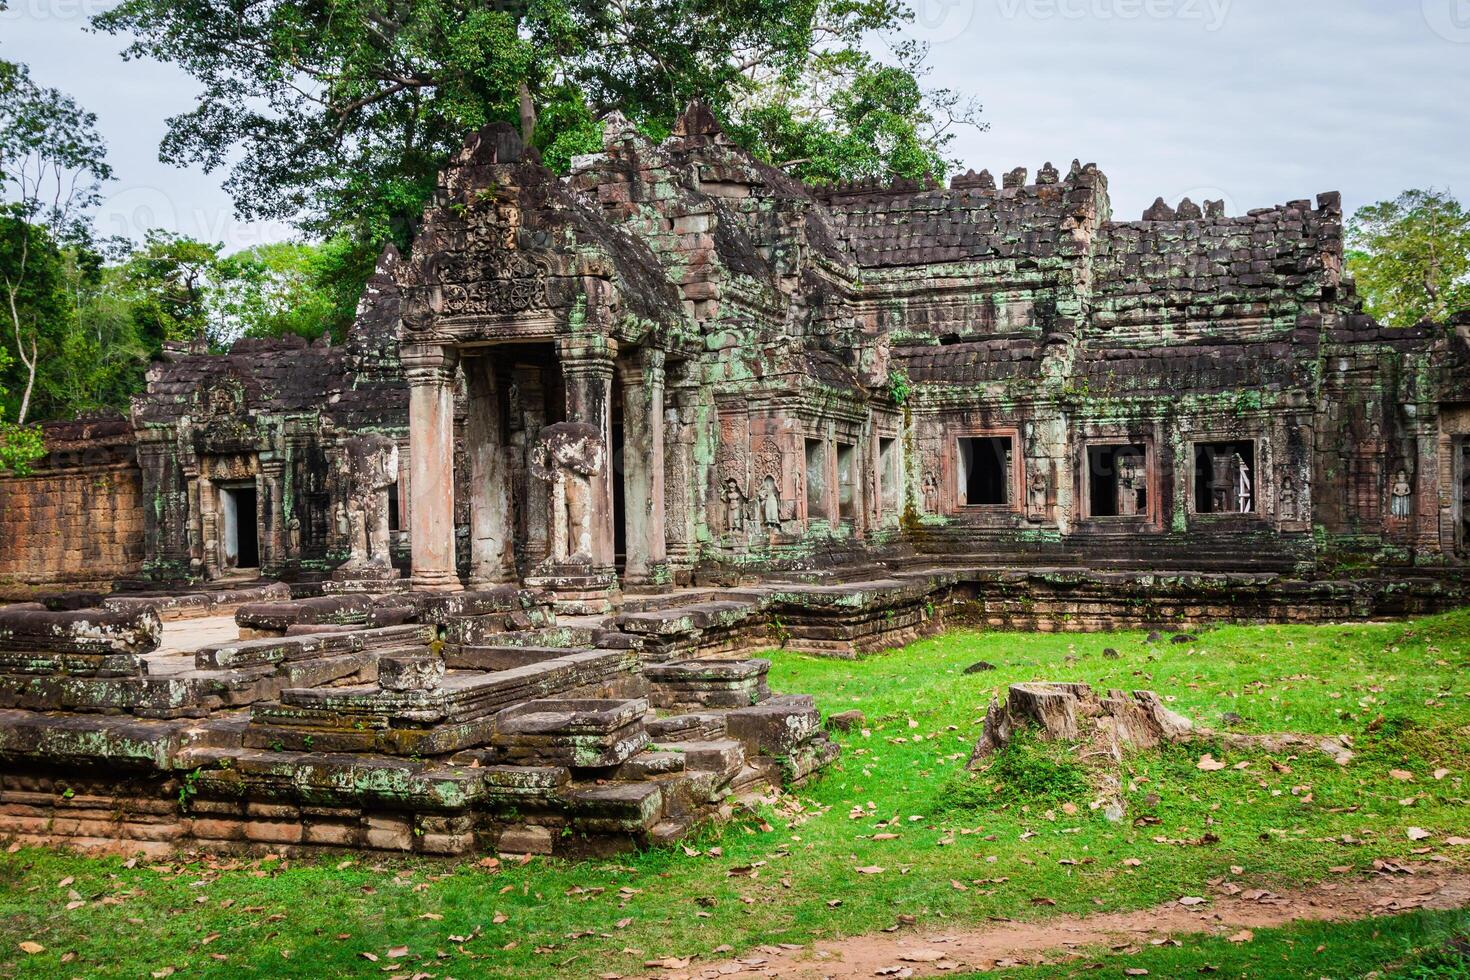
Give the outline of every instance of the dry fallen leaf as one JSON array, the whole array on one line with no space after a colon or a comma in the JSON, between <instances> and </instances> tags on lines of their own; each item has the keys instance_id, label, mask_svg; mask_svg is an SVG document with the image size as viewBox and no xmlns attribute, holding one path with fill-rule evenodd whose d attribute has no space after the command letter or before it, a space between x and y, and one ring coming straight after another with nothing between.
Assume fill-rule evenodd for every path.
<instances>
[{"instance_id":1,"label":"dry fallen leaf","mask_svg":"<svg viewBox=\"0 0 1470 980\"><path fill-rule=\"evenodd\" d=\"M1408 838L1415 841L1427 839L1433 835L1430 832L1420 827L1410 827L1405 831Z\"/></svg>"},{"instance_id":2,"label":"dry fallen leaf","mask_svg":"<svg viewBox=\"0 0 1470 980\"><path fill-rule=\"evenodd\" d=\"M874 866L867 866L856 868L857 873L864 874L879 874L885 871L884 867Z\"/></svg>"},{"instance_id":3,"label":"dry fallen leaf","mask_svg":"<svg viewBox=\"0 0 1470 980\"><path fill-rule=\"evenodd\" d=\"M1244 929L1228 937L1228 941L1235 943L1247 943L1252 941L1254 937L1252 929Z\"/></svg>"},{"instance_id":4,"label":"dry fallen leaf","mask_svg":"<svg viewBox=\"0 0 1470 980\"><path fill-rule=\"evenodd\" d=\"M44 952L45 947L37 942L27 940L19 943L19 948L29 955L35 955Z\"/></svg>"},{"instance_id":5,"label":"dry fallen leaf","mask_svg":"<svg viewBox=\"0 0 1470 980\"><path fill-rule=\"evenodd\" d=\"M941 951L929 950L916 950L900 953L897 959L908 962L934 963L945 958L945 954Z\"/></svg>"},{"instance_id":6,"label":"dry fallen leaf","mask_svg":"<svg viewBox=\"0 0 1470 980\"><path fill-rule=\"evenodd\" d=\"M1214 759L1211 753L1206 753L1200 757L1197 763L1197 768L1202 771L1211 772L1220 771L1227 768L1226 764Z\"/></svg>"},{"instance_id":7,"label":"dry fallen leaf","mask_svg":"<svg viewBox=\"0 0 1470 980\"><path fill-rule=\"evenodd\" d=\"M1389 774L1394 780L1409 782L1414 780L1413 774L1405 770L1397 769L1391 769Z\"/></svg>"},{"instance_id":8,"label":"dry fallen leaf","mask_svg":"<svg viewBox=\"0 0 1470 980\"><path fill-rule=\"evenodd\" d=\"M644 966L652 968L660 968L670 970L678 970L686 968L691 961L692 957L677 957L669 956L661 959L645 961Z\"/></svg>"}]
</instances>

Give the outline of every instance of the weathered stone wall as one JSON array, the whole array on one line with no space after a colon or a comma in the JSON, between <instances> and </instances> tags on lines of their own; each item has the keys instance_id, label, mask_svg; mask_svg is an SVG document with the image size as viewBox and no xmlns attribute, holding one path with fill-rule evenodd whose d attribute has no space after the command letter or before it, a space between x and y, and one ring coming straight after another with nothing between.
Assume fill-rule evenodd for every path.
<instances>
[{"instance_id":1,"label":"weathered stone wall","mask_svg":"<svg viewBox=\"0 0 1470 980\"><path fill-rule=\"evenodd\" d=\"M30 476L0 480L0 597L17 598L62 587L107 588L114 579L136 573L143 559L143 511L141 474L136 461L133 433L127 420L116 416L45 425L47 455L35 465Z\"/></svg>"}]
</instances>

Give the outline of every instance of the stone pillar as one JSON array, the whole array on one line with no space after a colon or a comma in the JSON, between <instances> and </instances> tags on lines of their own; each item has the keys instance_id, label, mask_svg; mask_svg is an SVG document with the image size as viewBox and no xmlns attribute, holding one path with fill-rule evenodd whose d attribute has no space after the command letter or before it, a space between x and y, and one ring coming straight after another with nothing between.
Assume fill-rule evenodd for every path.
<instances>
[{"instance_id":1,"label":"stone pillar","mask_svg":"<svg viewBox=\"0 0 1470 980\"><path fill-rule=\"evenodd\" d=\"M286 558L284 500L284 463L279 454L273 454L273 459L261 459L259 481L261 492L259 497L262 521L258 528L260 547L260 566L264 575L269 570L278 571Z\"/></svg>"},{"instance_id":2,"label":"stone pillar","mask_svg":"<svg viewBox=\"0 0 1470 980\"><path fill-rule=\"evenodd\" d=\"M522 506L523 526L520 530L525 539L524 562L528 568L544 560L549 552L547 534L549 519L548 484L530 475L529 451L534 445L540 431L547 423L546 386L542 368L534 365L517 365L515 369L515 382L521 408L523 432L522 443L517 449L524 455L519 464L523 489Z\"/></svg>"},{"instance_id":3,"label":"stone pillar","mask_svg":"<svg viewBox=\"0 0 1470 980\"><path fill-rule=\"evenodd\" d=\"M619 361L623 400L623 465L626 554L625 581L630 584L643 584L660 580L666 561L665 530L663 402L664 386L664 352L656 348L643 348L636 357Z\"/></svg>"},{"instance_id":4,"label":"stone pillar","mask_svg":"<svg viewBox=\"0 0 1470 980\"><path fill-rule=\"evenodd\" d=\"M664 412L665 452L665 516L667 561L679 568L688 569L695 563L697 549L694 521L697 468L695 458L695 446L698 434L697 422L703 407L699 402L699 388L687 378L681 378L682 385L673 391ZM676 377L683 373L676 369Z\"/></svg>"},{"instance_id":5,"label":"stone pillar","mask_svg":"<svg viewBox=\"0 0 1470 980\"><path fill-rule=\"evenodd\" d=\"M593 527L592 555L594 571L611 571L615 564L612 480L613 447L611 437L611 388L616 350L615 343L599 335L564 339L561 345L562 368L566 391L566 421L595 425L606 447L606 463L592 481L593 490L592 513Z\"/></svg>"},{"instance_id":6,"label":"stone pillar","mask_svg":"<svg viewBox=\"0 0 1470 980\"><path fill-rule=\"evenodd\" d=\"M458 591L461 587L456 573L453 484L454 428L454 374L458 351L446 345L423 344L403 347L401 357L410 391L411 519L412 589L422 591Z\"/></svg>"},{"instance_id":7,"label":"stone pillar","mask_svg":"<svg viewBox=\"0 0 1470 980\"><path fill-rule=\"evenodd\" d=\"M464 362L469 397L465 436L469 470L470 520L470 585L480 587L512 581L514 577L514 559L509 470L505 455L505 414L503 385L499 382L495 354L488 352Z\"/></svg>"}]
</instances>

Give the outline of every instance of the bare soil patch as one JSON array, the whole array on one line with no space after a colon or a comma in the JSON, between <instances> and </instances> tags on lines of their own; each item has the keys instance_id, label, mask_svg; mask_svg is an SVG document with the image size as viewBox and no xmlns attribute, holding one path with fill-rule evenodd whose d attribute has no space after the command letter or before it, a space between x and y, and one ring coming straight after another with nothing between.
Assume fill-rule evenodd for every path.
<instances>
[{"instance_id":1,"label":"bare soil patch","mask_svg":"<svg viewBox=\"0 0 1470 980\"><path fill-rule=\"evenodd\" d=\"M940 930L907 928L828 941L797 949L762 945L738 960L652 972L666 978L829 978L916 977L991 970L1000 967L1056 963L1075 958L1084 947L1105 947L1121 952L1167 941L1174 936L1205 933L1250 942L1249 930L1287 926L1296 921L1339 922L1418 909L1443 910L1470 907L1470 871L1389 862L1381 869L1280 894L1223 881L1205 888L1181 902L1125 913L1067 916L1036 922L992 921L983 925Z\"/></svg>"}]
</instances>

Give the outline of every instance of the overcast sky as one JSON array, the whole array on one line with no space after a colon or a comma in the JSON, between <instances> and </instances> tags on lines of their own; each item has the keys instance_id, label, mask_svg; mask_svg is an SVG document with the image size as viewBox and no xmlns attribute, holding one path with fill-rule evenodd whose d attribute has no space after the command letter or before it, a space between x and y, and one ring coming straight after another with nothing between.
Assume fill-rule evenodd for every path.
<instances>
[{"instance_id":1,"label":"overcast sky","mask_svg":"<svg viewBox=\"0 0 1470 980\"><path fill-rule=\"evenodd\" d=\"M1181 197L1224 198L1231 213L1340 189L1349 210L1412 187L1445 186L1470 199L1470 0L912 0L917 15L910 34L930 44L931 83L973 95L982 102L989 132L961 131L953 148L965 165L1000 172L1022 165L1034 172L1048 159L1064 170L1074 157L1097 162L1109 177L1115 217L1134 220L1160 194L1173 204ZM12 0L0 17L0 56L29 63L38 82L64 89L97 114L117 176L97 220L102 232L136 236L156 225L239 248L292 235L286 226L250 225L235 220L219 174L173 168L156 159L166 117L190 109L198 87L177 69L149 62L125 62L118 56L123 40L86 31L87 19L115 0Z\"/></svg>"}]
</instances>

